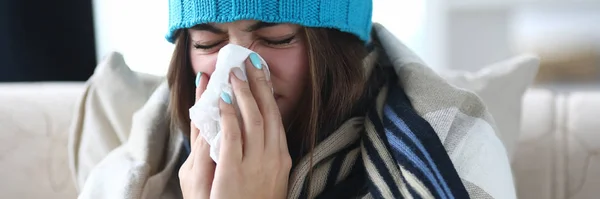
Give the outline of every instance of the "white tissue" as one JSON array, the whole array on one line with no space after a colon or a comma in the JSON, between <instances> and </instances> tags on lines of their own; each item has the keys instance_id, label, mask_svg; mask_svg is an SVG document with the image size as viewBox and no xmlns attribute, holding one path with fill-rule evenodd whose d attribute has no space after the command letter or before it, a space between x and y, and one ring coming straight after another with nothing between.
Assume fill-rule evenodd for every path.
<instances>
[{"instance_id":1,"label":"white tissue","mask_svg":"<svg viewBox=\"0 0 600 199\"><path fill-rule=\"evenodd\" d=\"M200 135L205 139L210 146L210 157L216 162L218 162L221 138L220 113L219 102L222 91L232 96L232 100L235 107L238 112L238 119L241 123L242 119L239 114L239 110L236 104L234 95L231 84L229 82L229 77L230 73L233 68L240 68L243 73L242 75L248 79L246 73L245 62L248 57L253 51L238 45L233 44L229 44L221 48L218 54L215 70L211 75L206 89L203 93L198 101L189 109L190 119L200 131ZM260 57L263 67L267 79L271 79L268 67L265 61Z\"/></svg>"}]
</instances>

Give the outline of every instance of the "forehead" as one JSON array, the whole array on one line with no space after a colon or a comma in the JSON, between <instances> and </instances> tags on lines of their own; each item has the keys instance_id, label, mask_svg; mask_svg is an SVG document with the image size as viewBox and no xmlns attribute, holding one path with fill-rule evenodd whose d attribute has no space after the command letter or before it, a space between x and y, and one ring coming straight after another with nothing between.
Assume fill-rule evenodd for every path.
<instances>
[{"instance_id":1,"label":"forehead","mask_svg":"<svg viewBox=\"0 0 600 199\"><path fill-rule=\"evenodd\" d=\"M237 21L225 23L208 23L211 25L220 29L235 29L244 30L260 22L261 21L253 20L239 20Z\"/></svg>"},{"instance_id":2,"label":"forehead","mask_svg":"<svg viewBox=\"0 0 600 199\"><path fill-rule=\"evenodd\" d=\"M238 32L236 31L252 32L267 28L274 27L279 27L276 29L284 29L295 30L301 27L295 24L285 23L271 23L254 20L239 20L239 21L224 23L215 23L199 24L191 28L193 30L206 30L215 33L222 34L233 31Z\"/></svg>"}]
</instances>

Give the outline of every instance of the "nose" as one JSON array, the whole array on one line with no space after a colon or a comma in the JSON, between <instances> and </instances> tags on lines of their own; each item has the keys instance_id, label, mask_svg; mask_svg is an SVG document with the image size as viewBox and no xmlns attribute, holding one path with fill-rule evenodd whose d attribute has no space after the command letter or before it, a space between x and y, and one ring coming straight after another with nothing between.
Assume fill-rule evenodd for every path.
<instances>
[{"instance_id":1,"label":"nose","mask_svg":"<svg viewBox=\"0 0 600 199\"><path fill-rule=\"evenodd\" d=\"M260 54L258 51L259 43L256 39L251 38L234 37L230 37L228 43L238 45L251 50ZM215 57L212 57L210 62L210 66L201 64L198 65L201 67L194 67L195 72L200 71L201 71L209 76L211 76L215 69L216 65L216 60L217 56L213 56ZM251 63L248 59L246 64L250 64L251 66Z\"/></svg>"},{"instance_id":2,"label":"nose","mask_svg":"<svg viewBox=\"0 0 600 199\"><path fill-rule=\"evenodd\" d=\"M258 39L251 37L243 37L235 38L235 37L230 39L230 44L234 44L239 45L257 53L260 54L259 49L259 45ZM252 64L249 58L245 60L246 64L251 66Z\"/></svg>"},{"instance_id":3,"label":"nose","mask_svg":"<svg viewBox=\"0 0 600 199\"><path fill-rule=\"evenodd\" d=\"M235 44L249 49L255 51L255 49L257 45L257 39L251 38L240 39L232 38L230 42L230 44Z\"/></svg>"}]
</instances>

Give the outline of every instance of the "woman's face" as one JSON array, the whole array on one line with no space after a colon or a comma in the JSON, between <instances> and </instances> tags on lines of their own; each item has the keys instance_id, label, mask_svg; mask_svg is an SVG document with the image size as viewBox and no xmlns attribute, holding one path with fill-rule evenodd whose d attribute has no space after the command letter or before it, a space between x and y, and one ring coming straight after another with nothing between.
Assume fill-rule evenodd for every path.
<instances>
[{"instance_id":1,"label":"woman's face","mask_svg":"<svg viewBox=\"0 0 600 199\"><path fill-rule=\"evenodd\" d=\"M268 64L271 75L271 82L273 86L275 100L276 100L284 122L289 122L307 84L308 69L308 65L305 42L301 32L302 28L298 25L290 24L273 24L250 20L243 20L230 23L214 24L202 24L189 29L190 39L189 45L191 62L194 72L202 72L210 77L215 69L218 51L227 44L236 44L251 49L260 55Z\"/></svg>"}]
</instances>

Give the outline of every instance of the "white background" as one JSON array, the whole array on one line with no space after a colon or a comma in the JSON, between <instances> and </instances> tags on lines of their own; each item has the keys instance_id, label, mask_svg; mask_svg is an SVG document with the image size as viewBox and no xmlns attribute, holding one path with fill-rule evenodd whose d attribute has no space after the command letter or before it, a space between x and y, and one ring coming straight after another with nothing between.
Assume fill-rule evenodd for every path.
<instances>
[{"instance_id":1,"label":"white background","mask_svg":"<svg viewBox=\"0 0 600 199\"><path fill-rule=\"evenodd\" d=\"M373 21L381 23L385 26L410 48L414 51L434 70L462 70L475 71L488 64L499 61L524 52L528 46L544 45L552 41L573 39L600 41L600 0L374 0ZM127 64L134 70L159 75L166 74L173 46L164 39L168 24L168 0L93 0L98 61L111 51L117 51L124 54Z\"/></svg>"},{"instance_id":2,"label":"white background","mask_svg":"<svg viewBox=\"0 0 600 199\"><path fill-rule=\"evenodd\" d=\"M134 70L159 75L166 74L173 46L164 39L168 24L168 2L164 0L93 0L98 62L111 51L117 51L123 53L128 65ZM374 0L374 8L373 21L381 23L386 26L418 54L428 55L427 59L435 54L428 46L436 40L425 40L427 30L433 27L425 24L428 5L424 0Z\"/></svg>"}]
</instances>

